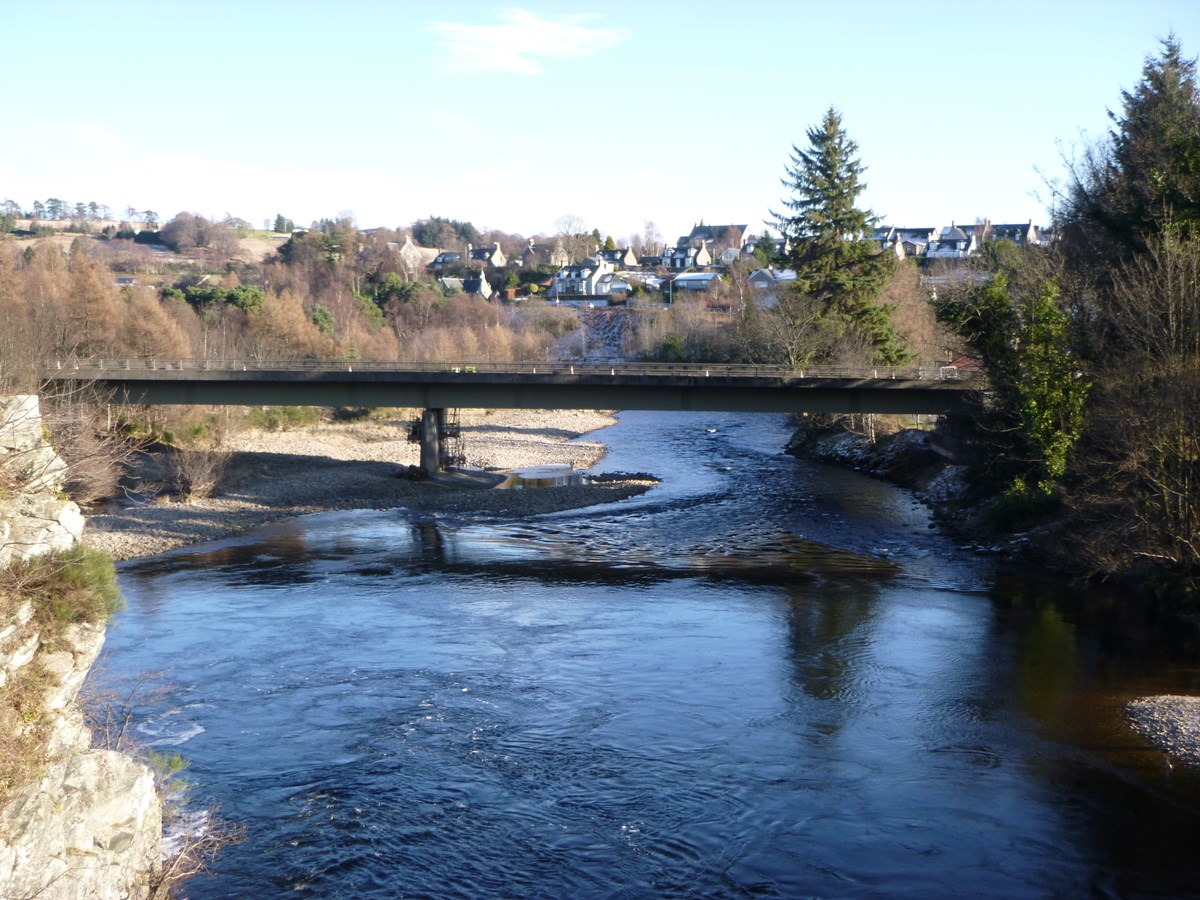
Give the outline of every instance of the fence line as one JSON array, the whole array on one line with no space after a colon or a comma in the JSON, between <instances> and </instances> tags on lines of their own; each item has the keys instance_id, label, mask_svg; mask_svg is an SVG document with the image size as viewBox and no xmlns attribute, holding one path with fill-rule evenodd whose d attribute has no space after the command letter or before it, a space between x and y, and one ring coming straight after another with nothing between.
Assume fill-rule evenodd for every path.
<instances>
[{"instance_id":1,"label":"fence line","mask_svg":"<svg viewBox=\"0 0 1200 900\"><path fill-rule=\"evenodd\" d=\"M428 362L373 360L160 359L88 359L55 360L42 366L43 373L53 377L55 373L190 372L376 372L554 376L646 376L740 378L760 377L777 378L930 381L974 381L983 379L982 372L947 366L868 367L822 366L793 367L774 365L634 363L623 360L590 360L582 362L498 362L465 360Z\"/></svg>"}]
</instances>

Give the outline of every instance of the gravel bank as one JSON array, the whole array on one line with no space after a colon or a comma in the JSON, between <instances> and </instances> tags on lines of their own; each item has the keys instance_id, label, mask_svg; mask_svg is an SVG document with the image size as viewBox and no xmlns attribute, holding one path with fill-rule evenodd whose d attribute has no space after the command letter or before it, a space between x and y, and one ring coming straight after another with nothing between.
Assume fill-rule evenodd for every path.
<instances>
[{"instance_id":1,"label":"gravel bank","mask_svg":"<svg viewBox=\"0 0 1200 900\"><path fill-rule=\"evenodd\" d=\"M492 489L492 482L480 477L450 476L430 481L412 481L403 476L418 460L418 447L407 440L407 421L320 425L291 432L244 432L225 442L232 454L219 487L212 497L181 504L162 497L112 514L89 515L83 542L106 551L119 560L152 555L177 547L223 538L284 518L333 509L398 508L510 519L624 499L647 490L654 482L642 477L619 478L589 485L514 491ZM578 469L589 469L605 454L603 443L572 439L614 423L612 416L588 411L484 410L462 412L461 425L468 466L498 470L567 463Z\"/></svg>"},{"instance_id":2,"label":"gravel bank","mask_svg":"<svg viewBox=\"0 0 1200 900\"><path fill-rule=\"evenodd\" d=\"M1178 760L1193 766L1200 766L1200 697L1173 695L1158 695L1131 702L1126 706L1126 715L1136 731L1154 745Z\"/></svg>"}]
</instances>

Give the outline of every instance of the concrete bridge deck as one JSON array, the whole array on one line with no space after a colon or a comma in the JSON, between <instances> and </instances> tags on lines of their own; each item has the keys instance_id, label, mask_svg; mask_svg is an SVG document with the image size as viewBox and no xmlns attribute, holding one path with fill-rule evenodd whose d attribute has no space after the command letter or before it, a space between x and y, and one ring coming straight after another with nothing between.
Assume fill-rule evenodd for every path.
<instances>
[{"instance_id":1,"label":"concrete bridge deck","mask_svg":"<svg viewBox=\"0 0 1200 900\"><path fill-rule=\"evenodd\" d=\"M971 414L978 411L984 382L948 368L886 367L860 368L816 367L796 370L778 366L649 364L618 362L495 363L466 361L431 364L380 361L144 360L91 359L84 361L55 361L41 367L47 381L88 383L112 392L115 399L144 404L265 405L412 407L424 409L485 408L693 410L768 412L931 414Z\"/></svg>"}]
</instances>

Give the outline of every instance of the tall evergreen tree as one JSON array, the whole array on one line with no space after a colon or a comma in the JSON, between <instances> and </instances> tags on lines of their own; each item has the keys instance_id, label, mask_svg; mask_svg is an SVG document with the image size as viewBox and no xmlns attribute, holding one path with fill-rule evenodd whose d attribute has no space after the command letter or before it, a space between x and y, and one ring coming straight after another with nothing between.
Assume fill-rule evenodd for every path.
<instances>
[{"instance_id":1,"label":"tall evergreen tree","mask_svg":"<svg viewBox=\"0 0 1200 900\"><path fill-rule=\"evenodd\" d=\"M857 156L858 146L843 129L841 114L831 106L818 126L807 129L809 145L807 149L794 148L782 184L793 193L783 201L786 213L773 213L774 225L786 241L783 261L798 273L792 292L819 301L830 326L869 343L876 363L903 364L910 357L891 321L891 308L877 302L891 272L894 260L865 238L878 220L871 211L859 209L856 202L866 186L859 178L865 170Z\"/></svg>"},{"instance_id":2,"label":"tall evergreen tree","mask_svg":"<svg viewBox=\"0 0 1200 900\"><path fill-rule=\"evenodd\" d=\"M1184 227L1184 237L1200 229L1200 95L1196 80L1196 60L1184 58L1179 41L1172 35L1163 40L1161 55L1145 59L1141 80L1132 91L1122 91L1122 113L1108 112L1114 126L1104 140L1070 165L1071 173L1058 217L1069 253L1085 266L1110 265L1145 251L1167 222Z\"/></svg>"},{"instance_id":3,"label":"tall evergreen tree","mask_svg":"<svg viewBox=\"0 0 1200 900\"><path fill-rule=\"evenodd\" d=\"M856 157L858 146L843 130L841 114L831 106L820 125L806 130L810 148L802 150L795 146L782 183L795 195L782 201L790 214L773 213L777 229L794 245L792 251L794 261L802 260L812 244L827 246L860 238L877 220L872 212L859 210L855 205L866 185L859 180L865 169Z\"/></svg>"},{"instance_id":4,"label":"tall evergreen tree","mask_svg":"<svg viewBox=\"0 0 1200 900\"><path fill-rule=\"evenodd\" d=\"M1132 90L1122 91L1120 113L1110 112L1110 133L1073 166L1058 215L1065 261L1077 287L1066 308L1073 313L1072 327L1088 376L1096 382L1086 407L1079 454L1073 455L1071 545L1095 572L1146 571L1150 565L1165 588L1200 595L1200 434L1196 413L1200 384L1196 274L1200 269L1200 99L1196 60L1185 58L1178 40L1172 34L1162 41L1159 55L1145 58L1141 79Z\"/></svg>"}]
</instances>

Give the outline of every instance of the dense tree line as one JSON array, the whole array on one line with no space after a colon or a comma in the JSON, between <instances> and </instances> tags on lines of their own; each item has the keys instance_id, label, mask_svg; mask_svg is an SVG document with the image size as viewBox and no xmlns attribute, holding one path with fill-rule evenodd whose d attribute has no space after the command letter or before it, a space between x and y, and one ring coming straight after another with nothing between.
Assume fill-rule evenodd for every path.
<instances>
[{"instance_id":1,"label":"dense tree line","mask_svg":"<svg viewBox=\"0 0 1200 900\"><path fill-rule=\"evenodd\" d=\"M1046 546L1062 561L1085 573L1104 576L1137 573L1169 593L1194 593L1200 585L1200 105L1195 60L1187 59L1174 36L1163 41L1160 55L1146 59L1139 84L1121 95L1121 109L1110 113L1111 131L1070 163L1070 176L1061 187L1056 225L1062 238L1052 252L991 253L984 278L965 289L943 292L937 303L944 317L958 327L988 369L994 389L988 413L963 434L976 446L973 483L999 527L1020 528L1056 520L1060 528Z\"/></svg>"},{"instance_id":2,"label":"dense tree line","mask_svg":"<svg viewBox=\"0 0 1200 900\"><path fill-rule=\"evenodd\" d=\"M0 383L28 387L37 361L92 357L287 359L297 358L388 359L422 361L474 359L544 359L554 356L565 318L577 329L575 314L562 311L551 328L536 302L514 309L463 295L449 295L433 282L411 280L387 239L396 235L360 233L345 221L318 223L320 227L293 234L279 252L258 263L237 260L235 238L229 227L183 212L163 226L163 244L181 254L173 261L129 241L76 239L69 249L54 241L0 245Z\"/></svg>"}]
</instances>

